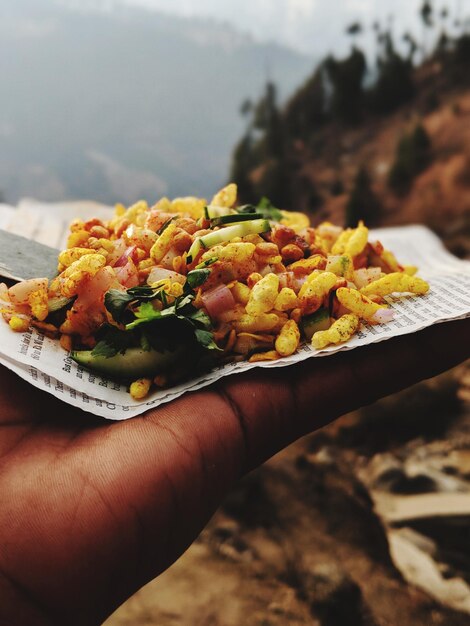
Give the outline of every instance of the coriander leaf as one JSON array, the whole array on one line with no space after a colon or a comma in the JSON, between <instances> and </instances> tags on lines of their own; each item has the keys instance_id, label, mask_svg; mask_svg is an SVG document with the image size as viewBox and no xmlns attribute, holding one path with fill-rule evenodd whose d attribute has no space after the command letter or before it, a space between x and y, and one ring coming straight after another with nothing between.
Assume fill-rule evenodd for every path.
<instances>
[{"instance_id":1,"label":"coriander leaf","mask_svg":"<svg viewBox=\"0 0 470 626\"><path fill-rule=\"evenodd\" d=\"M165 311L160 311L156 310L150 302L143 302L134 312L136 319L132 322L126 325L126 331L132 330L138 326L143 323L148 323L160 319L165 315ZM174 308L172 306L171 309L166 309L166 316L175 314Z\"/></svg>"},{"instance_id":2,"label":"coriander leaf","mask_svg":"<svg viewBox=\"0 0 470 626\"><path fill-rule=\"evenodd\" d=\"M204 311L200 309L196 309L194 313L190 314L188 317L193 323L197 323L201 325L207 329L212 329L212 323L210 318Z\"/></svg>"},{"instance_id":3,"label":"coriander leaf","mask_svg":"<svg viewBox=\"0 0 470 626\"><path fill-rule=\"evenodd\" d=\"M96 344L91 353L93 357L102 357L109 358L117 355L119 351L116 346L113 345L106 340L102 340Z\"/></svg>"},{"instance_id":4,"label":"coriander leaf","mask_svg":"<svg viewBox=\"0 0 470 626\"><path fill-rule=\"evenodd\" d=\"M178 313L182 313L182 310L188 306L193 302L194 298L194 294L191 292L192 293L187 293L177 299L174 306L175 312L178 311Z\"/></svg>"},{"instance_id":5,"label":"coriander leaf","mask_svg":"<svg viewBox=\"0 0 470 626\"><path fill-rule=\"evenodd\" d=\"M279 222L282 220L283 216L282 212L278 208L274 207L269 199L264 196L259 203L257 207L257 211L262 214L264 218Z\"/></svg>"},{"instance_id":6,"label":"coriander leaf","mask_svg":"<svg viewBox=\"0 0 470 626\"><path fill-rule=\"evenodd\" d=\"M280 222L283 217L282 212L278 208L274 207L268 198L263 197L257 206L249 204L241 206L236 209L239 214L247 215L256 214L260 214L264 219L268 219L274 221Z\"/></svg>"},{"instance_id":7,"label":"coriander leaf","mask_svg":"<svg viewBox=\"0 0 470 626\"><path fill-rule=\"evenodd\" d=\"M124 323L124 317L129 305L134 302L150 302L158 298L163 302L164 306L167 306L166 295L162 289L143 285L123 291L114 289L109 290L105 295L105 306L117 323Z\"/></svg>"},{"instance_id":8,"label":"coriander leaf","mask_svg":"<svg viewBox=\"0 0 470 626\"><path fill-rule=\"evenodd\" d=\"M214 340L213 333L209 331L200 329L195 329L195 336L199 344L203 347L208 350L222 351L217 345Z\"/></svg>"},{"instance_id":9,"label":"coriander leaf","mask_svg":"<svg viewBox=\"0 0 470 626\"><path fill-rule=\"evenodd\" d=\"M187 275L187 283L192 290L204 284L209 277L211 273L211 269L197 269L190 271Z\"/></svg>"},{"instance_id":10,"label":"coriander leaf","mask_svg":"<svg viewBox=\"0 0 470 626\"><path fill-rule=\"evenodd\" d=\"M111 288L105 295L104 301L106 308L117 323L121 323L125 312L128 306L136 298L132 294Z\"/></svg>"},{"instance_id":11,"label":"coriander leaf","mask_svg":"<svg viewBox=\"0 0 470 626\"><path fill-rule=\"evenodd\" d=\"M159 290L147 285L142 285L144 286L139 286L128 289L127 293L134 298L132 299L141 300L147 300L154 299L158 293Z\"/></svg>"},{"instance_id":12,"label":"coriander leaf","mask_svg":"<svg viewBox=\"0 0 470 626\"><path fill-rule=\"evenodd\" d=\"M190 354L198 344L195 340L194 331L194 327L188 319L172 316L157 320L142 327L145 328L145 334L154 349L161 352L169 351L173 351L184 345L189 358Z\"/></svg>"},{"instance_id":13,"label":"coriander leaf","mask_svg":"<svg viewBox=\"0 0 470 626\"><path fill-rule=\"evenodd\" d=\"M123 353L134 344L135 338L134 334L123 331L109 325L105 325L99 332L98 337L99 341L98 342L92 351L92 356L100 356L108 358L115 356L119 353Z\"/></svg>"},{"instance_id":14,"label":"coriander leaf","mask_svg":"<svg viewBox=\"0 0 470 626\"><path fill-rule=\"evenodd\" d=\"M154 308L151 302L143 302L140 306L134 313L138 319L157 319L162 316L162 312Z\"/></svg>"}]
</instances>

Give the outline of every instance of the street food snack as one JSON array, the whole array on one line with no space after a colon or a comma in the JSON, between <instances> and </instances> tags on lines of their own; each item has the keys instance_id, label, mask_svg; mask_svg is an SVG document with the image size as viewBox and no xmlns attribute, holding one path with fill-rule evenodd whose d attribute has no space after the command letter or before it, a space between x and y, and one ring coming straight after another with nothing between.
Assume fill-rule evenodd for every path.
<instances>
[{"instance_id":1,"label":"street food snack","mask_svg":"<svg viewBox=\"0 0 470 626\"><path fill-rule=\"evenodd\" d=\"M210 203L196 197L162 199L153 206L141 201L128 208L118 204L112 220L75 220L71 225L67 248L58 255L58 275L51 281L41 278L21 282L9 288L0 284L0 311L12 330L21 333L32 326L58 341L80 365L111 378L127 381L132 397L138 401L146 397L153 387L167 387L227 360L271 361L291 356L307 341L316 350L348 341L363 324L380 324L392 321L393 313L384 298L392 293L424 295L430 288L424 280L415 276L416 268L404 266L377 241L371 241L365 224L346 229L324 222L313 228L306 214L279 210L264 198L258 205L237 205L237 188L232 183L216 194Z\"/></svg>"}]
</instances>

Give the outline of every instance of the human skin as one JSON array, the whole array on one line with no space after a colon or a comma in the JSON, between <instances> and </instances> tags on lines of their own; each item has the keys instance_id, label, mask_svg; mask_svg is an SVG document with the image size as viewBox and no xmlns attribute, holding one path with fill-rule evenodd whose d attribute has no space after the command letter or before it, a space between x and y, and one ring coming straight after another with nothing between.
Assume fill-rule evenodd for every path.
<instances>
[{"instance_id":1,"label":"human skin","mask_svg":"<svg viewBox=\"0 0 470 626\"><path fill-rule=\"evenodd\" d=\"M240 477L301 436L315 430L343 414L448 369L470 356L470 319L437 325L422 332L287 368L252 371L248 374L225 378L217 384L125 422L104 421L74 409L28 385L4 368L0 368L0 624L33 626L46 624L91 625L100 623L139 588L171 565L192 543L229 490Z\"/></svg>"}]
</instances>

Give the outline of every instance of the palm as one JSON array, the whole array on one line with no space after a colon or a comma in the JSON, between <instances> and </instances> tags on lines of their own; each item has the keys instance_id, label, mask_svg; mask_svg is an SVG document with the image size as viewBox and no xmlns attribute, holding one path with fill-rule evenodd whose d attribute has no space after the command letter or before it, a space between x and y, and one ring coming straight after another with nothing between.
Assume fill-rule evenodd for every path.
<instances>
[{"instance_id":1,"label":"palm","mask_svg":"<svg viewBox=\"0 0 470 626\"><path fill-rule=\"evenodd\" d=\"M0 618L21 623L98 623L135 590L171 564L194 539L232 484L243 474L298 437L318 427L337 416L454 365L468 356L468 341L462 341L462 334L469 331L469 319L435 327L416 335L286 369L259 371L255 374L226 379L209 390L188 395L145 416L120 423L105 422L82 413L29 386L3 368L0 375L0 526L3 532L0 547Z\"/></svg>"}]
</instances>

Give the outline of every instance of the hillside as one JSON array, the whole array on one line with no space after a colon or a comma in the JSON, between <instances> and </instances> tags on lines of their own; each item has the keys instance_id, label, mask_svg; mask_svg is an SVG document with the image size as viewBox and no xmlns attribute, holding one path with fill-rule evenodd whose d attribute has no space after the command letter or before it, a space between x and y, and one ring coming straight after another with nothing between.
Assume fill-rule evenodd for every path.
<instances>
[{"instance_id":1,"label":"hillside","mask_svg":"<svg viewBox=\"0 0 470 626\"><path fill-rule=\"evenodd\" d=\"M240 149L247 136L239 143L232 171L245 192L245 200L253 200L262 195L269 195L278 205L308 211L315 222L325 219L340 223L363 218L373 225L387 225L416 222L426 223L442 236L457 254L470 254L470 84L467 70L470 57L470 38L465 35L445 51L436 52L422 65L414 67L408 59L401 58L403 76L409 79L408 92L400 91L399 74L395 75L398 95L385 93L397 101L376 106L377 86L356 96L350 91L352 82L362 80L361 68L351 80L353 62L360 61L360 52L354 50L347 60L335 62L343 72L344 93L338 95L339 106L343 95L345 101L343 113L334 109L334 96L327 102L323 90L329 60L297 92L287 106L276 111L277 119L272 128L263 127L263 138L251 144L249 155L244 157L247 168L240 167ZM276 150L266 148L273 135L280 139ZM345 119L345 112L352 117Z\"/></svg>"},{"instance_id":2,"label":"hillside","mask_svg":"<svg viewBox=\"0 0 470 626\"><path fill-rule=\"evenodd\" d=\"M470 87L449 90L440 94L439 102L428 112L421 106L427 95L423 93L420 98L385 119L377 119L360 128L345 130L339 142L329 139L336 144L330 154L307 157L298 174L312 180L325 201L320 213L333 221L343 222L346 214L346 208L358 169L362 166L367 168L372 182L371 186L381 206L375 221L383 225L419 222L424 222L445 237L452 237L465 228L470 235ZM430 141L431 153L427 166L417 174L406 193L397 195L390 190L388 183L389 174L396 158L397 144L403 135L413 130L418 123L423 126ZM437 64L424 69L434 74L431 78L432 85L423 85L422 91L438 92L438 80L443 68ZM342 181L345 192L335 196L330 190L337 179ZM421 86L430 76L423 72L417 75L418 93Z\"/></svg>"},{"instance_id":3,"label":"hillside","mask_svg":"<svg viewBox=\"0 0 470 626\"><path fill-rule=\"evenodd\" d=\"M25 195L49 201L78 198L88 198L110 203L118 201L131 202L143 196L150 201L163 194L174 196L190 192L206 196L223 183L228 169L230 150L244 127L238 108L245 98L258 96L266 79L267 66L286 98L311 69L311 59L275 44L259 44L227 26L206 20L178 18L144 9L120 8L97 12L75 3L74 7L51 0L17 0L3 3L0 10L0 189L7 201L13 203Z\"/></svg>"}]
</instances>

